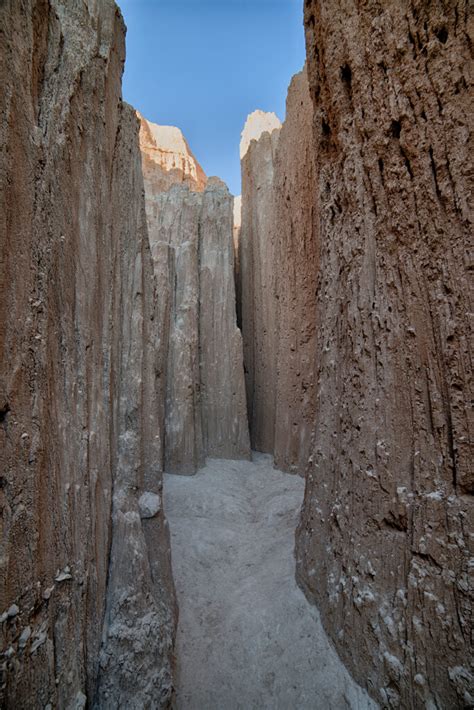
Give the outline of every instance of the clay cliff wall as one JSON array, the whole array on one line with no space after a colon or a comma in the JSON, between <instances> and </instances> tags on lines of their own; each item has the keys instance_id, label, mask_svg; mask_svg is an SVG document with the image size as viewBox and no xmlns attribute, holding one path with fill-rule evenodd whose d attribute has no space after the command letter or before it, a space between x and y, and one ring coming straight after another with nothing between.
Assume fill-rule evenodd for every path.
<instances>
[{"instance_id":1,"label":"clay cliff wall","mask_svg":"<svg viewBox=\"0 0 474 710\"><path fill-rule=\"evenodd\" d=\"M320 253L316 313L316 412L313 448L297 542L298 578L309 597L318 603L326 627L347 667L384 707L468 707L473 702L469 644L473 587L469 577L468 529L473 507L473 468L469 450L473 419L467 405L472 398L472 347L469 242L473 235L470 215L469 88L470 29L466 2L388 2L381 5L305 0L305 20L310 91L315 111L313 137L316 171L314 206L318 212Z\"/></svg>"},{"instance_id":2,"label":"clay cliff wall","mask_svg":"<svg viewBox=\"0 0 474 710\"><path fill-rule=\"evenodd\" d=\"M153 256L159 318L155 321L156 333L164 357L159 379L164 389L162 420L164 446L163 463L165 470L172 473L193 474L204 463L206 456L229 458L249 458L250 452L246 408L241 335L236 323L233 239L233 199L224 183L216 178L206 178L206 184L183 184L182 175L165 164L147 162L148 144L144 139L142 116L141 149L144 156L146 210L150 243ZM148 122L156 137L161 135L161 127Z\"/></svg>"},{"instance_id":3,"label":"clay cliff wall","mask_svg":"<svg viewBox=\"0 0 474 710\"><path fill-rule=\"evenodd\" d=\"M175 619L167 530L160 504L162 440L157 436L155 338L152 326L154 304L151 256L147 240L137 122L131 109L121 102L121 79L124 57L124 24L113 1L78 3L26 1L2 3L0 11L1 140L0 179L2 322L0 395L2 476L0 493L2 510L1 593L3 666L2 707L83 707L96 701L102 707L117 707L117 692L128 707L142 707L152 696L157 705L166 705L171 695L171 661ZM140 667L140 688L135 682Z\"/></svg>"},{"instance_id":4,"label":"clay cliff wall","mask_svg":"<svg viewBox=\"0 0 474 710\"><path fill-rule=\"evenodd\" d=\"M195 191L202 191L206 184L207 178L202 168L191 151L187 142L179 128L172 126L163 126L150 122L137 111L140 121L140 144L142 152L142 167L146 191L155 193L167 191L173 184L183 184Z\"/></svg>"},{"instance_id":5,"label":"clay cliff wall","mask_svg":"<svg viewBox=\"0 0 474 710\"><path fill-rule=\"evenodd\" d=\"M0 343L1 553L2 707L167 707L172 697L172 656L176 614L169 556L169 538L161 498L161 470L192 474L207 456L248 457L247 407L253 447L274 453L278 467L306 474L306 493L296 542L297 578L308 597L318 605L325 626L347 667L383 707L469 707L474 701L469 660L472 602L468 547L474 483L469 449L473 418L466 405L472 399L470 213L469 23L466 2L389 2L382 4L304 2L308 66L290 85L285 125L259 111L248 121L242 142L243 188L238 273L246 378L242 366L242 344L235 317L232 198L219 180L207 179L178 130L141 124L142 156L138 147L138 123L133 110L120 100L125 37L122 18L112 0L77 4L58 0L3 2L0 11L0 99L1 339Z\"/></svg>"},{"instance_id":6,"label":"clay cliff wall","mask_svg":"<svg viewBox=\"0 0 474 710\"><path fill-rule=\"evenodd\" d=\"M275 243L274 254L277 341L276 348L275 429L273 453L276 467L285 471L304 474L310 454L315 415L316 317L316 295L319 273L319 259L317 210L314 204L315 172L315 156L312 143L312 129L313 111L305 68L293 78L288 91L286 117L281 130L276 154L273 187L274 195L274 224L272 232Z\"/></svg>"},{"instance_id":7,"label":"clay cliff wall","mask_svg":"<svg viewBox=\"0 0 474 710\"><path fill-rule=\"evenodd\" d=\"M225 184L217 178L210 178L203 194L199 224L199 305L200 327L200 360L203 438L207 456L241 459L250 457L250 447L246 406L242 340L241 333L236 324L236 304L234 272L233 219L234 201Z\"/></svg>"},{"instance_id":8,"label":"clay cliff wall","mask_svg":"<svg viewBox=\"0 0 474 710\"><path fill-rule=\"evenodd\" d=\"M292 79L288 92L286 118L281 128L274 115L257 111L249 116L242 135L241 151L242 179L242 225L239 236L238 308L243 335L249 421L253 448L274 454L276 466L282 470L303 474L309 457L314 418L315 390L314 386L316 321L315 314L318 273L317 212L314 203L315 170L312 137L313 106L310 98L306 68Z\"/></svg>"},{"instance_id":9,"label":"clay cliff wall","mask_svg":"<svg viewBox=\"0 0 474 710\"><path fill-rule=\"evenodd\" d=\"M241 320L248 418L252 449L272 454L274 446L277 337L277 305L275 291L274 180L275 160L281 125L276 115L256 111L248 117L241 139L242 199L241 225L239 239L239 287L240 303L238 309Z\"/></svg>"},{"instance_id":10,"label":"clay cliff wall","mask_svg":"<svg viewBox=\"0 0 474 710\"><path fill-rule=\"evenodd\" d=\"M473 513L473 470L469 450L473 416L467 407L472 397L472 347L469 243L472 233L470 206L470 128L468 95L469 23L466 3L386 3L383 8L343 1L330 6L316 0L305 1L309 96L303 73L294 79L289 91L286 120L280 132L253 132L246 142L242 165L242 227L240 237L240 287L249 419L253 447L274 453L278 467L307 474L306 492L296 544L298 580L309 598L318 604L325 625L347 667L383 707L465 707L473 703L473 682L469 646L473 585L469 573L469 522Z\"/></svg>"}]
</instances>

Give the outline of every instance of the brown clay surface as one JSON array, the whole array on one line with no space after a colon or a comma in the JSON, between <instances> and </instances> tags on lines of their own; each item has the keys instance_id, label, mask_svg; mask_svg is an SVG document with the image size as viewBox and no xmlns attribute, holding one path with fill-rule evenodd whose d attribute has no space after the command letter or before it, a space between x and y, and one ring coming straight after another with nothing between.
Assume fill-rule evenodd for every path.
<instances>
[{"instance_id":1,"label":"brown clay surface","mask_svg":"<svg viewBox=\"0 0 474 710\"><path fill-rule=\"evenodd\" d=\"M181 474L194 474L208 456L248 458L250 454L246 407L241 335L236 323L233 232L233 199L224 183L217 178L210 178L199 182L190 178L191 169L198 175L204 175L199 165L190 162L190 152L180 158L179 165L186 165L182 170L170 169L174 161L148 160L150 149L146 137L153 128L155 157L169 147L169 130L174 131L175 151L187 145L179 130L150 124L140 116L146 211L150 244L153 257L157 316L155 326L160 364L160 419L164 442L163 463L166 472Z\"/></svg>"},{"instance_id":2,"label":"brown clay surface","mask_svg":"<svg viewBox=\"0 0 474 710\"><path fill-rule=\"evenodd\" d=\"M277 341L277 306L275 287L274 190L273 186L275 157L281 125L276 116L256 110L248 118L242 134L241 147L242 189L242 214L239 241L239 276L240 312L242 332L248 416L252 449L268 453L273 452L274 442Z\"/></svg>"},{"instance_id":3,"label":"brown clay surface","mask_svg":"<svg viewBox=\"0 0 474 710\"><path fill-rule=\"evenodd\" d=\"M315 162L312 139L313 106L310 97L306 69L293 78L288 91L286 118L281 130L276 154L274 180L274 226L272 232L275 243L275 296L277 300L277 347L274 456L277 469L304 474L310 453L315 414L315 388L314 375L316 364L316 293L319 275L317 231L318 227L317 212L314 204Z\"/></svg>"},{"instance_id":4,"label":"brown clay surface","mask_svg":"<svg viewBox=\"0 0 474 710\"><path fill-rule=\"evenodd\" d=\"M2 526L0 608L2 615L2 708L81 707L95 700L100 659L101 677L97 696L100 707L117 707L117 693L126 707L143 707L151 695L165 705L171 695L171 655L174 630L174 604L169 559L169 541L162 510L157 509L161 486L159 437L155 413L154 335L150 331L153 307L152 263L147 241L137 123L132 109L121 102L121 77L124 54L124 24L114 2L25 2L3 2L0 11L0 119L0 203L2 250L0 426ZM141 679L138 687L135 678L140 667Z\"/></svg>"},{"instance_id":5,"label":"brown clay surface","mask_svg":"<svg viewBox=\"0 0 474 710\"><path fill-rule=\"evenodd\" d=\"M324 625L353 675L385 707L470 707L474 701L469 666L473 584L469 577L469 531L473 514L472 417L472 343L469 245L471 239L469 130L472 105L469 99L470 20L466 2L387 2L381 4L306 0L305 17L310 91L315 110L313 141L316 170L314 200L320 227L319 281L316 314L316 413L313 449L297 543L297 575L302 586L320 608Z\"/></svg>"}]
</instances>

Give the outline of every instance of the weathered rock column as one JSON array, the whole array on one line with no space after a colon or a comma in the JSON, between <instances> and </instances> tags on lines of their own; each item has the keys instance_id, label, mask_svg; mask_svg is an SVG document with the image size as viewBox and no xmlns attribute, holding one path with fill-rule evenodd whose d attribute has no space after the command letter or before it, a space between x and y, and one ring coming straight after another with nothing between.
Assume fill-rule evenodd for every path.
<instances>
[{"instance_id":1,"label":"weathered rock column","mask_svg":"<svg viewBox=\"0 0 474 710\"><path fill-rule=\"evenodd\" d=\"M138 122L133 108L125 105L116 144L113 178L113 202L116 208L112 216L112 233L117 241L118 253L113 302L113 322L118 324L116 350L112 350L112 358L120 363L119 378L113 383L116 412L113 424L117 439L114 448L114 468L112 510L112 543L109 566L105 617L100 658L99 682L94 704L97 709L114 708L124 705L135 710L145 707L169 707L173 689L173 650L176 616L167 522L164 517L161 495L163 434L160 428L160 407L157 400L162 394L157 374L161 352L154 324L156 308L153 285L153 264L149 247L143 196L143 182L138 144ZM136 197L130 202L130 193Z\"/></svg>"},{"instance_id":2,"label":"weathered rock column","mask_svg":"<svg viewBox=\"0 0 474 710\"><path fill-rule=\"evenodd\" d=\"M194 473L204 462L205 457L202 433L199 349L199 274L198 270L199 248L199 216L201 200L199 194L176 184L169 191L151 195L157 215L152 223L149 219L150 240L155 258L155 269L162 273L164 289L169 295L169 307L167 311L167 321L158 321L163 328L160 338L166 339L167 356L163 368L163 375L166 385L164 428L164 468L169 472L188 474ZM168 267L163 268L162 258L167 259Z\"/></svg>"},{"instance_id":3,"label":"weathered rock column","mask_svg":"<svg viewBox=\"0 0 474 710\"><path fill-rule=\"evenodd\" d=\"M286 117L281 130L276 153L273 187L274 191L274 217L273 238L275 242L274 260L275 290L277 301L276 323L277 331L277 355L275 397L275 432L273 449L275 465L279 469L304 475L311 453L311 441L314 429L315 407L316 331L316 295L319 277L318 212L314 204L315 178L315 157L312 141L313 106L309 93L306 69L293 78L288 91Z\"/></svg>"},{"instance_id":4,"label":"weathered rock column","mask_svg":"<svg viewBox=\"0 0 474 710\"><path fill-rule=\"evenodd\" d=\"M249 418L253 448L275 454L275 466L280 469L303 474L309 459L315 412L315 389L314 385L316 324L315 315L318 272L317 211L314 206L315 172L312 139L313 108L309 93L306 69L293 78L288 94L286 119L282 127L274 115L257 111L250 115L242 135L242 226L239 237L239 259L238 284L239 314L243 336Z\"/></svg>"},{"instance_id":5,"label":"weathered rock column","mask_svg":"<svg viewBox=\"0 0 474 710\"><path fill-rule=\"evenodd\" d=\"M157 419L157 392L153 322L152 263L147 241L137 123L132 110L121 102L121 76L124 58L124 23L113 1L79 3L26 1L0 4L0 139L3 149L0 160L1 310L0 404L1 502L3 521L0 561L0 611L2 618L2 707L81 707L99 697L101 708L117 707L117 696L128 707L141 707L152 698L157 706L166 705L171 695L174 601L169 560L169 541L162 510L157 505L161 483L161 441ZM144 513L143 500L156 503ZM99 657L102 676L98 694Z\"/></svg>"},{"instance_id":6,"label":"weathered rock column","mask_svg":"<svg viewBox=\"0 0 474 710\"><path fill-rule=\"evenodd\" d=\"M274 445L277 338L277 308L274 270L275 260L274 209L275 202L273 184L275 155L281 125L275 114L267 114L261 111L256 111L248 117L242 136L241 144L242 188L242 220L239 245L241 312L248 415L252 449L272 453Z\"/></svg>"},{"instance_id":7,"label":"weathered rock column","mask_svg":"<svg viewBox=\"0 0 474 710\"><path fill-rule=\"evenodd\" d=\"M203 434L205 450L208 456L224 458L248 458L250 453L246 405L241 333L236 324L236 303L234 273L233 234L233 200L225 184L216 178L210 178L203 194L199 228L200 238L199 269L200 291L199 315L200 321L200 360Z\"/></svg>"},{"instance_id":8,"label":"weathered rock column","mask_svg":"<svg viewBox=\"0 0 474 710\"><path fill-rule=\"evenodd\" d=\"M316 170L315 209L319 211L320 271L317 305L317 396L314 445L297 545L298 578L309 596L317 601L326 627L355 678L385 707L467 707L473 704L472 677L468 663L473 586L469 580L468 523L473 511L473 469L468 444L472 423L467 405L472 397L472 373L468 244L473 236L469 208L471 159L468 147L470 116L468 62L470 58L468 11L466 2L391 2L379 4L305 2L309 83L315 111L313 142Z\"/></svg>"},{"instance_id":9,"label":"weathered rock column","mask_svg":"<svg viewBox=\"0 0 474 710\"><path fill-rule=\"evenodd\" d=\"M164 431L164 467L169 473L194 474L207 456L230 458L247 458L250 454L245 398L241 335L236 323L236 306L234 276L232 197L224 184L216 178L207 179L178 129L154 125L140 116L142 127L140 137L144 163L146 208L150 242L155 267L160 357L160 380L166 393L162 416Z\"/></svg>"}]
</instances>

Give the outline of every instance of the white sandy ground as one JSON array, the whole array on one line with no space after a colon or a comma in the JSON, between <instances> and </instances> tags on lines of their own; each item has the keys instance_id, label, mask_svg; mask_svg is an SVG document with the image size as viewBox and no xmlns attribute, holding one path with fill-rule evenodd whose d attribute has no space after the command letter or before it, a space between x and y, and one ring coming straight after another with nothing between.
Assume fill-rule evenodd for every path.
<instances>
[{"instance_id":1,"label":"white sandy ground","mask_svg":"<svg viewBox=\"0 0 474 710\"><path fill-rule=\"evenodd\" d=\"M206 467L193 477L165 475L164 499L171 532L173 568L180 610L177 644L177 689L176 708L180 710L299 710L364 709L378 707L353 680L341 662L323 630L317 609L309 604L295 582L294 533L304 491L304 482L301 478L273 470L271 456L254 454L253 461L208 460Z\"/></svg>"}]
</instances>

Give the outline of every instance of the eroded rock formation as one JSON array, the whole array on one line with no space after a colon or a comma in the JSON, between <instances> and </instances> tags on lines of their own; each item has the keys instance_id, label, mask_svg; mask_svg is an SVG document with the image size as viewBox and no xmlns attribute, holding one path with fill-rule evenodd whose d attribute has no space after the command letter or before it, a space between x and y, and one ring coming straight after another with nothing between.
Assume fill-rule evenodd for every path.
<instances>
[{"instance_id":1,"label":"eroded rock formation","mask_svg":"<svg viewBox=\"0 0 474 710\"><path fill-rule=\"evenodd\" d=\"M240 307L244 355L247 407L252 449L264 452L273 452L274 441L277 338L277 307L275 293L274 191L273 186L275 156L281 125L275 114L266 114L261 111L254 111L248 118L242 134L240 150L242 171L242 213L239 248Z\"/></svg>"},{"instance_id":2,"label":"eroded rock formation","mask_svg":"<svg viewBox=\"0 0 474 710\"><path fill-rule=\"evenodd\" d=\"M274 454L276 466L282 470L303 473L309 456L314 417L315 336L316 332L315 310L318 273L317 213L314 207L314 154L311 135L313 111L305 69L293 79L288 92L286 120L281 128L275 115L257 111L250 115L243 132L241 145L243 200L242 226L239 238L239 309L241 313L249 419L253 448Z\"/></svg>"},{"instance_id":3,"label":"eroded rock formation","mask_svg":"<svg viewBox=\"0 0 474 710\"><path fill-rule=\"evenodd\" d=\"M240 288L241 284L240 279L240 257L239 248L241 228L242 199L240 195L234 197L233 208L233 236L234 258L234 278L236 295L237 324L241 330L241 299Z\"/></svg>"},{"instance_id":4,"label":"eroded rock formation","mask_svg":"<svg viewBox=\"0 0 474 710\"><path fill-rule=\"evenodd\" d=\"M248 458L250 454L246 409L241 336L236 324L233 242L233 199L224 183L212 177L205 184L182 185L182 176L159 162L147 163L148 144L142 142L141 147L145 157L145 194L150 243L155 265L155 277L159 316L156 321L157 336L163 356L160 376L163 388L164 466L168 472L193 474L204 462L206 455L228 458ZM155 137L161 136L160 127L147 122ZM204 174L198 165L197 172Z\"/></svg>"},{"instance_id":5,"label":"eroded rock formation","mask_svg":"<svg viewBox=\"0 0 474 710\"><path fill-rule=\"evenodd\" d=\"M386 4L383 9L343 2L334 8L316 0L305 1L309 87L313 107L305 100L304 74L294 79L289 94L287 119L276 140L266 133L249 144L243 160L243 206L241 244L242 321L252 443L263 451L274 451L279 466L307 472L306 494L297 539L297 575L307 595L319 605L324 622L347 666L383 707L468 707L474 702L469 643L473 583L469 576L468 522L473 516L473 469L468 450L471 426L467 407L472 394L472 381L468 244L470 236L468 75L469 35L466 3Z\"/></svg>"},{"instance_id":6,"label":"eroded rock formation","mask_svg":"<svg viewBox=\"0 0 474 710\"><path fill-rule=\"evenodd\" d=\"M265 112L261 110L256 110L248 116L241 135L240 148L240 159L243 160L249 148L252 141L258 141L262 135L267 132L270 133L281 128L281 123L275 113L271 112Z\"/></svg>"},{"instance_id":7,"label":"eroded rock formation","mask_svg":"<svg viewBox=\"0 0 474 710\"><path fill-rule=\"evenodd\" d=\"M115 706L144 707L152 698L156 706L166 705L172 693L171 661L174 630L174 600L170 566L168 533L159 501L161 485L160 463L162 442L157 421L153 278L153 266L147 240L137 121L131 108L121 102L121 76L124 57L124 24L113 1L74 4L52 0L2 3L0 10L1 116L0 206L2 243L1 356L0 402L2 542L1 555L2 707L82 707L96 703L102 708Z\"/></svg>"},{"instance_id":8,"label":"eroded rock formation","mask_svg":"<svg viewBox=\"0 0 474 710\"><path fill-rule=\"evenodd\" d=\"M199 247L200 358L203 436L206 454L213 457L242 459L250 457L250 446L247 419L241 333L236 324L236 309L233 248L233 199L224 183L216 178L211 178L203 194L199 226L200 238Z\"/></svg>"},{"instance_id":9,"label":"eroded rock formation","mask_svg":"<svg viewBox=\"0 0 474 710\"><path fill-rule=\"evenodd\" d=\"M293 78L288 91L286 118L281 130L276 154L274 178L274 225L272 233L275 242L274 259L277 340L276 349L275 426L274 449L275 466L281 470L304 474L311 451L311 438L313 433L315 412L316 320L316 293L319 275L317 231L318 227L317 210L314 204L315 174L315 156L312 143L313 108L309 93L306 69Z\"/></svg>"},{"instance_id":10,"label":"eroded rock formation","mask_svg":"<svg viewBox=\"0 0 474 710\"><path fill-rule=\"evenodd\" d=\"M188 185L191 190L202 191L206 185L207 179L202 168L192 153L180 129L173 126L163 126L147 121L142 115L137 112L140 119L140 143L142 154L142 165L145 187L148 193L155 193L167 191L173 184L181 184Z\"/></svg>"},{"instance_id":11,"label":"eroded rock formation","mask_svg":"<svg viewBox=\"0 0 474 710\"><path fill-rule=\"evenodd\" d=\"M167 527L163 512L161 472L193 473L207 456L248 458L247 405L254 448L273 453L280 468L307 474L306 489L296 547L298 582L321 610L323 622L347 668L383 707L471 707L474 703L472 671L469 667L472 597L468 549L474 487L470 450L472 381L468 245L470 236L468 61L471 49L465 0L373 4L305 0L308 66L291 84L284 127L273 114L252 113L242 135L243 209L241 230L232 219L233 199L219 179L207 179L178 128L154 126L140 117L140 127L132 109L121 101L124 25L114 1L6 0L0 7L0 100L1 332L0 412L2 540L1 551L2 707L167 707L172 699L175 608ZM244 387L241 338L235 315L233 241L239 244L237 271L246 372Z\"/></svg>"},{"instance_id":12,"label":"eroded rock formation","mask_svg":"<svg viewBox=\"0 0 474 710\"><path fill-rule=\"evenodd\" d=\"M305 10L310 90L315 110L313 142L317 165L315 198L320 224L320 278L317 303L317 399L314 448L297 544L299 579L309 595L316 599L339 652L353 673L385 707L463 707L474 702L468 658L473 588L469 581L468 524L473 512L473 470L469 450L470 430L468 404L472 394L472 376L468 245L470 240L469 189L468 28L466 2L388 3L382 8L343 3L344 18L318 0L307 0Z\"/></svg>"}]
</instances>

